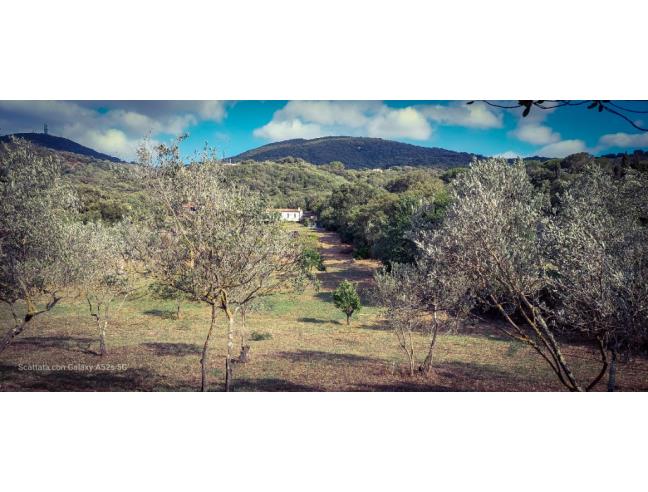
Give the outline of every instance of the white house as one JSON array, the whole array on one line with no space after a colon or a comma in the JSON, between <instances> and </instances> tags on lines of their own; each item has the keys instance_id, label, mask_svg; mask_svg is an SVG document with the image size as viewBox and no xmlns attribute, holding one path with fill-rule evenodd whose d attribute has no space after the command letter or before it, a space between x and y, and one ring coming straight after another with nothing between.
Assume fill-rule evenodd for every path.
<instances>
[{"instance_id":1,"label":"white house","mask_svg":"<svg viewBox=\"0 0 648 492\"><path fill-rule=\"evenodd\" d=\"M286 221L298 222L302 220L303 216L303 210L300 208L293 209L291 208L281 208L279 209L274 209L274 211L280 214L281 220Z\"/></svg>"}]
</instances>

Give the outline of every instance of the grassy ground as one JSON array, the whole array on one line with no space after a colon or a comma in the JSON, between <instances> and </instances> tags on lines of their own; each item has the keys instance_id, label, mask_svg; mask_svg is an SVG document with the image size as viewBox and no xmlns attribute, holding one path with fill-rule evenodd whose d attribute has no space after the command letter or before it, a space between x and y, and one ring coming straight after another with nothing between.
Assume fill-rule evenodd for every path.
<instances>
[{"instance_id":1,"label":"grassy ground","mask_svg":"<svg viewBox=\"0 0 648 492\"><path fill-rule=\"evenodd\" d=\"M365 294L371 283L371 275L377 264L369 260L353 260L348 247L341 244L334 233L317 232L327 271L320 274L321 290L310 289L299 295L279 295L269 299L261 311L249 315L247 333L252 335L250 363L236 366L234 390L245 391L281 390L286 391L328 390L333 391L457 391L558 390L562 389L544 362L528 348L501 337L494 326L483 324L468 326L458 334L443 334L437 343L434 375L409 377L405 373L405 359L392 332L386 329L375 306L366 305L347 327L343 315L331 303L331 291L342 278L356 281ZM209 308L198 304L184 305L182 320L174 320L174 305L142 296L127 302L108 328L108 355L102 358L95 354L98 348L95 330L83 303L67 303L42 316L0 356L0 390L95 390L194 391L200 388L200 352L209 324ZM648 390L648 363L643 359L620 366L619 387L624 390ZM210 389L222 390L225 349L225 325L223 317L222 328L213 339L210 361ZM565 351L577 374L592 374L596 371L595 353L586 347L568 346ZM416 338L419 359L425 356L426 338L421 335ZM0 315L2 326L8 326L8 312L2 311Z\"/></svg>"}]
</instances>

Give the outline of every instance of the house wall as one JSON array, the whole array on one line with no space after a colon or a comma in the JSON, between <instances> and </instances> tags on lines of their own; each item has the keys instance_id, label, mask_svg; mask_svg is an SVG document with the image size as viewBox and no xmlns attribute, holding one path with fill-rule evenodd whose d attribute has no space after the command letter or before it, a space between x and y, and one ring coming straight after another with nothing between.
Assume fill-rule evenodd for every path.
<instances>
[{"instance_id":1,"label":"house wall","mask_svg":"<svg viewBox=\"0 0 648 492\"><path fill-rule=\"evenodd\" d=\"M302 213L300 212L286 212L282 211L281 214L281 219L287 221L292 221L297 222L301 220Z\"/></svg>"}]
</instances>

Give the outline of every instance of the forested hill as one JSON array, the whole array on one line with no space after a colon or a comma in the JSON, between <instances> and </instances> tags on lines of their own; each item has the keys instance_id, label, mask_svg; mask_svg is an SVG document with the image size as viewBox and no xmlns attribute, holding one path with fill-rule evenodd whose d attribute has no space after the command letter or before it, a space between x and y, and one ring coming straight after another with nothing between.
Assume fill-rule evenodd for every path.
<instances>
[{"instance_id":1,"label":"forested hill","mask_svg":"<svg viewBox=\"0 0 648 492\"><path fill-rule=\"evenodd\" d=\"M468 165L478 155L462 152L457 152L439 148L424 147L393 141L376 138L338 136L317 138L309 140L297 139L273 143L250 150L231 158L235 161L253 160L258 161L277 160L288 157L300 158L308 162L318 165L325 164L336 161L342 162L348 168L382 168L394 166L426 166L440 168L445 168Z\"/></svg>"},{"instance_id":2,"label":"forested hill","mask_svg":"<svg viewBox=\"0 0 648 492\"><path fill-rule=\"evenodd\" d=\"M62 152L68 152L89 157L100 160L104 160L114 162L122 162L121 159L102 153L65 138L42 133L15 133L17 134L0 136L0 142L8 142L11 137L21 138L41 147L52 150Z\"/></svg>"}]
</instances>

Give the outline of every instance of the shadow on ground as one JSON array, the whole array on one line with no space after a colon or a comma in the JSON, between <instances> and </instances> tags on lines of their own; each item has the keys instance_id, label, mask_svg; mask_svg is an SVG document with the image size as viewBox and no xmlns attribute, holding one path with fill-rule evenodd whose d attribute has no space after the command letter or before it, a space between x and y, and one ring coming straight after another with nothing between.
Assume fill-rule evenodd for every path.
<instances>
[{"instance_id":1,"label":"shadow on ground","mask_svg":"<svg viewBox=\"0 0 648 492\"><path fill-rule=\"evenodd\" d=\"M144 315L154 316L166 319L176 320L176 311L172 310L156 309L150 309L143 312Z\"/></svg>"},{"instance_id":2,"label":"shadow on ground","mask_svg":"<svg viewBox=\"0 0 648 492\"><path fill-rule=\"evenodd\" d=\"M399 383L385 384L366 384L356 385L353 391L378 392L440 392L457 391L447 386L429 383L409 382L397 382Z\"/></svg>"},{"instance_id":3,"label":"shadow on ground","mask_svg":"<svg viewBox=\"0 0 648 492\"><path fill-rule=\"evenodd\" d=\"M11 384L20 380L19 387L14 388L18 390L43 391L126 391L151 390L157 378L155 374L145 369L128 369L121 371L91 371L79 370L47 371L30 371L22 370L17 366L1 365L0 370L0 382L4 385L9 382L8 389L12 390Z\"/></svg>"},{"instance_id":4,"label":"shadow on ground","mask_svg":"<svg viewBox=\"0 0 648 492\"><path fill-rule=\"evenodd\" d=\"M463 388L468 391L483 391L500 390L527 391L532 389L528 384L533 384L533 389L546 390L550 388L544 383L537 383L529 380L528 375L514 374L501 370L491 365L466 362L447 362L440 365L434 369L438 375L450 381L453 388ZM543 388L535 387L539 384Z\"/></svg>"},{"instance_id":5,"label":"shadow on ground","mask_svg":"<svg viewBox=\"0 0 648 492\"><path fill-rule=\"evenodd\" d=\"M378 331L392 331L392 329L387 323L381 320L379 322L371 324L363 323L365 324L353 324L353 320L351 327L359 329L362 329Z\"/></svg>"},{"instance_id":6,"label":"shadow on ground","mask_svg":"<svg viewBox=\"0 0 648 492\"><path fill-rule=\"evenodd\" d=\"M140 345L154 352L156 356L176 356L197 355L201 354L201 349L197 344L179 343L151 342L143 343Z\"/></svg>"},{"instance_id":7,"label":"shadow on ground","mask_svg":"<svg viewBox=\"0 0 648 492\"><path fill-rule=\"evenodd\" d=\"M308 323L321 324L327 324L325 323L335 324L339 325L343 323L337 320L325 319L321 319L310 317L302 317L297 319L298 322Z\"/></svg>"},{"instance_id":8,"label":"shadow on ground","mask_svg":"<svg viewBox=\"0 0 648 492\"><path fill-rule=\"evenodd\" d=\"M282 392L309 392L318 391L318 388L294 383L286 380L270 378L271 379L248 379L234 380L233 387L233 391L247 392L257 391L264 392Z\"/></svg>"},{"instance_id":9,"label":"shadow on ground","mask_svg":"<svg viewBox=\"0 0 648 492\"><path fill-rule=\"evenodd\" d=\"M369 362L370 363L383 363L384 361L380 359L353 354L345 353L332 353L320 351L302 350L289 352L280 352L274 355L277 357L286 359L292 362L326 362L334 364L361 364Z\"/></svg>"},{"instance_id":10,"label":"shadow on ground","mask_svg":"<svg viewBox=\"0 0 648 492\"><path fill-rule=\"evenodd\" d=\"M15 340L12 345L16 347L22 347L33 350L53 348L64 349L73 352L78 352L91 355L98 355L98 353L90 348L91 345L98 344L98 339L64 336L38 336L19 339Z\"/></svg>"}]
</instances>

